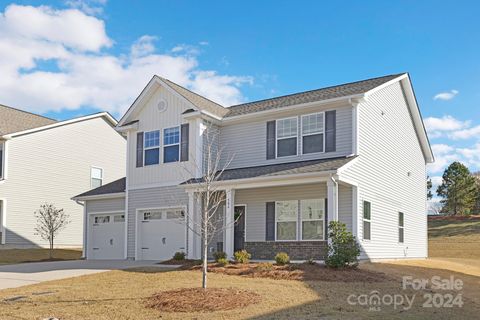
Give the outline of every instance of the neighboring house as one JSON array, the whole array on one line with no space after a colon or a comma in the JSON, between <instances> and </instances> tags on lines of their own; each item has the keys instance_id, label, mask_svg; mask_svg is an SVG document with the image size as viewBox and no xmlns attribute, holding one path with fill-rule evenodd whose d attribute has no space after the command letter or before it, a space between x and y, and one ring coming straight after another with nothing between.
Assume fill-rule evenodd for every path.
<instances>
[{"instance_id":1,"label":"neighboring house","mask_svg":"<svg viewBox=\"0 0 480 320\"><path fill-rule=\"evenodd\" d=\"M0 105L0 248L33 247L49 245L35 232L36 222L34 213L43 203L52 203L58 208L62 208L69 216L70 223L55 240L55 245L63 247L82 247L83 231L83 205L70 200L71 195L111 182L125 175L125 159L126 141L114 128L118 122L107 113L100 113L64 121L58 121L12 108Z\"/></svg>"},{"instance_id":2,"label":"neighboring house","mask_svg":"<svg viewBox=\"0 0 480 320\"><path fill-rule=\"evenodd\" d=\"M199 194L196 183L202 179L205 146L210 135L218 135L218 142L214 147L234 157L216 184L227 194L223 213L226 226L243 212L235 226L226 229L209 248L210 252L223 249L230 257L236 249L247 249L254 259L272 259L277 252L284 251L293 259L323 259L326 251L328 221L342 221L360 242L363 259L427 257L426 164L433 162L433 156L408 74L404 73L361 81L233 106L226 108L165 79L155 75L117 125L117 129L127 136L127 177L74 197L85 202L86 213L85 254L90 259L120 258L161 260L171 258L175 251L186 251L189 258L200 258L200 238L186 228L183 216L187 212L198 219L199 211L196 205Z\"/></svg>"}]
</instances>

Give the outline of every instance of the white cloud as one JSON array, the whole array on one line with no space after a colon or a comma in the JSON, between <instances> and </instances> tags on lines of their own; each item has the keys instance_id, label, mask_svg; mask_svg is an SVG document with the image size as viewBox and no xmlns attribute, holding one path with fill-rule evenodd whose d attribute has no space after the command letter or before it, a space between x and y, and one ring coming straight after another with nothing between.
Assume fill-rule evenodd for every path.
<instances>
[{"instance_id":1,"label":"white cloud","mask_svg":"<svg viewBox=\"0 0 480 320\"><path fill-rule=\"evenodd\" d=\"M435 157L435 162L427 166L429 173L440 173L452 162L462 160L459 154L455 152L455 148L446 144L432 144L431 147Z\"/></svg>"},{"instance_id":2,"label":"white cloud","mask_svg":"<svg viewBox=\"0 0 480 320\"><path fill-rule=\"evenodd\" d=\"M454 98L459 92L458 90L451 90L448 92L442 92L437 94L432 98L435 100L450 100Z\"/></svg>"},{"instance_id":3,"label":"white cloud","mask_svg":"<svg viewBox=\"0 0 480 320\"><path fill-rule=\"evenodd\" d=\"M468 139L476 137L480 137L480 125L474 127L466 129L455 131L449 134L449 137L455 140L464 139Z\"/></svg>"},{"instance_id":4,"label":"white cloud","mask_svg":"<svg viewBox=\"0 0 480 320\"><path fill-rule=\"evenodd\" d=\"M107 1L108 0L66 0L65 3L67 6L84 12L89 15L98 15L103 13L104 6L106 5Z\"/></svg>"},{"instance_id":5,"label":"white cloud","mask_svg":"<svg viewBox=\"0 0 480 320\"><path fill-rule=\"evenodd\" d=\"M44 6L39 7L10 5L0 17L0 103L25 108L34 112L59 111L63 109L76 109L87 106L109 111L119 115L128 107L153 75L157 74L192 89L225 106L242 102L244 98L241 93L239 87L253 82L251 77L218 74L212 70L204 70L199 67L198 56L187 46L183 45L183 49L172 54L170 50L164 53L157 52L154 36L144 35L134 42L127 54L112 55L104 51L115 43L106 33L104 21L76 9L57 10ZM40 61L47 61L57 67L48 71L39 68Z\"/></svg>"},{"instance_id":6,"label":"white cloud","mask_svg":"<svg viewBox=\"0 0 480 320\"><path fill-rule=\"evenodd\" d=\"M429 117L424 120L425 126L430 138L438 138L443 136L445 132L450 132L452 131L464 129L469 127L471 122L469 121L461 121L449 115L446 115L440 118L434 117Z\"/></svg>"}]
</instances>

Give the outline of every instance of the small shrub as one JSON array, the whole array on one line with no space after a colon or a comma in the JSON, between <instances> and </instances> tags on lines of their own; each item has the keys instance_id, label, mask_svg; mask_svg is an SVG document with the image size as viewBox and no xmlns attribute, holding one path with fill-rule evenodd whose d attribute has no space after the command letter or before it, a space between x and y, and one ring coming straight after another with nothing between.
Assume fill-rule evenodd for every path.
<instances>
[{"instance_id":1,"label":"small shrub","mask_svg":"<svg viewBox=\"0 0 480 320\"><path fill-rule=\"evenodd\" d=\"M269 271L273 269L273 264L269 262L265 262L263 263L259 263L256 267L257 270L262 271Z\"/></svg>"},{"instance_id":2,"label":"small shrub","mask_svg":"<svg viewBox=\"0 0 480 320\"><path fill-rule=\"evenodd\" d=\"M329 223L329 237L331 241L328 245L328 254L325 262L328 267L336 268L355 267L358 265L358 257L360 254L360 247L352 233L346 230L346 224L339 222L333 221Z\"/></svg>"},{"instance_id":3,"label":"small shrub","mask_svg":"<svg viewBox=\"0 0 480 320\"><path fill-rule=\"evenodd\" d=\"M217 251L213 253L213 256L216 262L219 262L220 259L227 259L227 254L225 252L221 251Z\"/></svg>"},{"instance_id":4,"label":"small shrub","mask_svg":"<svg viewBox=\"0 0 480 320\"><path fill-rule=\"evenodd\" d=\"M277 265L284 265L289 263L290 261L290 259L287 253L283 252L279 252L281 253L277 253L276 257L275 255L275 260Z\"/></svg>"},{"instance_id":5,"label":"small shrub","mask_svg":"<svg viewBox=\"0 0 480 320\"><path fill-rule=\"evenodd\" d=\"M174 257L173 255L173 260L180 261L185 260L186 255L185 252L175 252Z\"/></svg>"},{"instance_id":6,"label":"small shrub","mask_svg":"<svg viewBox=\"0 0 480 320\"><path fill-rule=\"evenodd\" d=\"M252 255L245 250L240 250L234 253L234 258L236 262L244 264L244 263L248 263Z\"/></svg>"},{"instance_id":7,"label":"small shrub","mask_svg":"<svg viewBox=\"0 0 480 320\"><path fill-rule=\"evenodd\" d=\"M218 258L220 259L216 260L217 264L223 267L228 265L229 263L229 261L225 258Z\"/></svg>"}]
</instances>

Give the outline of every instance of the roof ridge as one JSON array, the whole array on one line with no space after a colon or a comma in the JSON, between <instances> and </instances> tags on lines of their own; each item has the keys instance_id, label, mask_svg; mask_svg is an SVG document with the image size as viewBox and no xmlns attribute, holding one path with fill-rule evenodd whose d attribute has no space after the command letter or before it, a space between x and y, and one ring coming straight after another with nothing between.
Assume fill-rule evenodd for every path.
<instances>
[{"instance_id":1,"label":"roof ridge","mask_svg":"<svg viewBox=\"0 0 480 320\"><path fill-rule=\"evenodd\" d=\"M6 105L0 103L0 107L4 107L7 108L20 112L25 113L39 117L40 117L57 122L59 122L58 120L48 117L35 113L28 111Z\"/></svg>"},{"instance_id":2,"label":"roof ridge","mask_svg":"<svg viewBox=\"0 0 480 320\"><path fill-rule=\"evenodd\" d=\"M374 80L395 76L396 77L408 73L406 72L402 72L404 73L393 74L382 76L354 81L344 83L336 85L333 85L325 87L303 91L293 93L269 98L252 101L228 107L228 109L234 108L256 103L268 101L283 98L293 96L298 94L302 94L323 90L354 84Z\"/></svg>"}]
</instances>

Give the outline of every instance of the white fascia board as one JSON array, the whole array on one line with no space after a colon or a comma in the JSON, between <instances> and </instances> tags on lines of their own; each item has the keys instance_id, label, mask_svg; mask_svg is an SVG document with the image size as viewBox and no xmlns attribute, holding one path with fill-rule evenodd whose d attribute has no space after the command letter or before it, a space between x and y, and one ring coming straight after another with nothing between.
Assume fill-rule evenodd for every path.
<instances>
[{"instance_id":1,"label":"white fascia board","mask_svg":"<svg viewBox=\"0 0 480 320\"><path fill-rule=\"evenodd\" d=\"M13 133L5 135L0 138L8 140L14 137L24 135L55 128L71 124L84 121L102 117L105 118L114 128L117 124L117 121L107 112L103 112L81 117L72 119L58 122L53 124L26 130Z\"/></svg>"},{"instance_id":2,"label":"white fascia board","mask_svg":"<svg viewBox=\"0 0 480 320\"><path fill-rule=\"evenodd\" d=\"M115 127L115 130L118 132L124 133L131 130L137 130L138 128L138 122L136 122L131 124L123 126L119 126Z\"/></svg>"},{"instance_id":3,"label":"white fascia board","mask_svg":"<svg viewBox=\"0 0 480 320\"><path fill-rule=\"evenodd\" d=\"M116 193L104 194L96 195L84 196L74 197L70 199L76 201L81 201L96 200L107 199L124 198L125 196L125 192L120 192L122 193Z\"/></svg>"}]
</instances>

